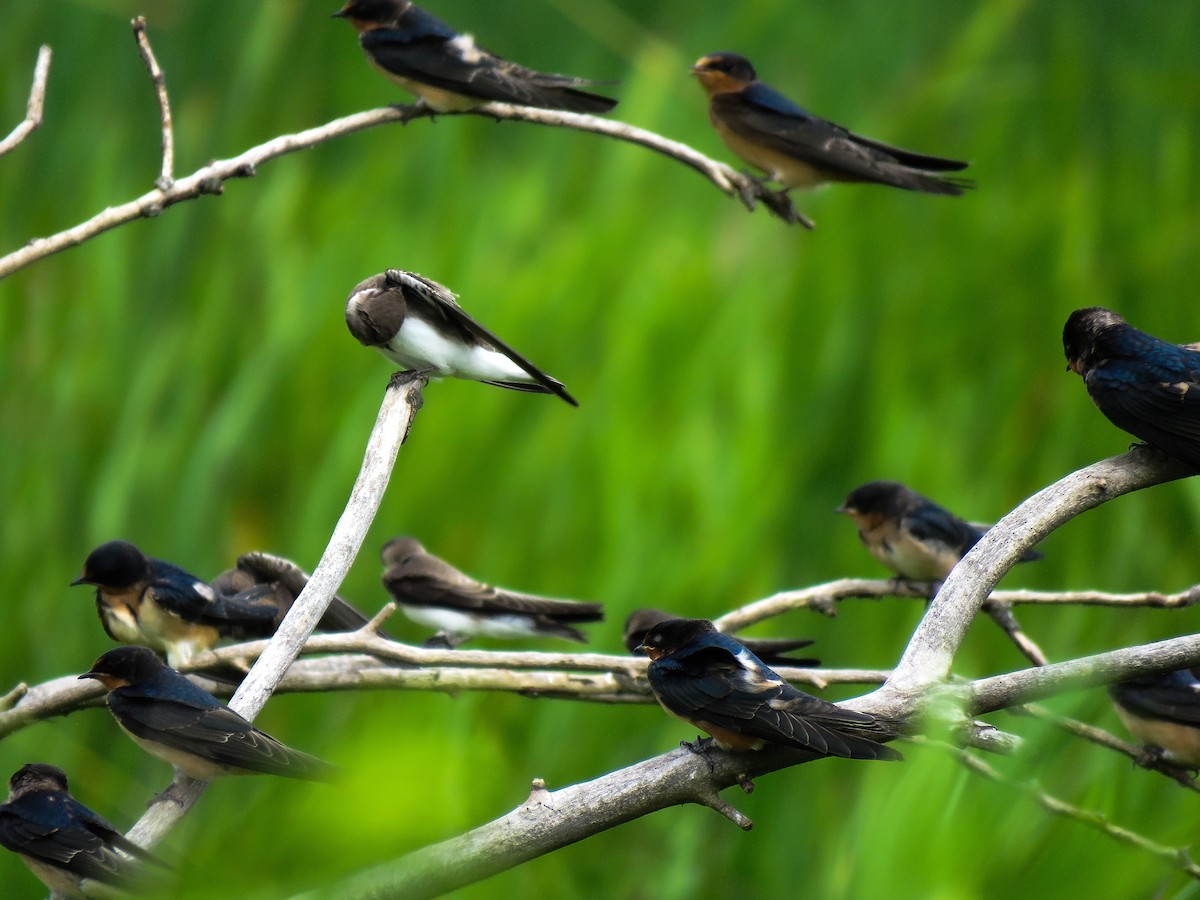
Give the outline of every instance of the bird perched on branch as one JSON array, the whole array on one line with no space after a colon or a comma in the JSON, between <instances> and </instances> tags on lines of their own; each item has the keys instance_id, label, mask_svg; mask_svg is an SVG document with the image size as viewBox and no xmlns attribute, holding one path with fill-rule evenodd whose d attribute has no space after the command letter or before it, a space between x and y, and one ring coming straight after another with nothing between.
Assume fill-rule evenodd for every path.
<instances>
[{"instance_id":1,"label":"bird perched on branch","mask_svg":"<svg viewBox=\"0 0 1200 900\"><path fill-rule=\"evenodd\" d=\"M555 394L573 406L579 405L560 382L550 377L466 314L447 287L413 273L391 269L356 284L348 298L344 315L350 332L361 344L374 348L403 369L435 377L454 376L518 391Z\"/></svg>"},{"instance_id":2,"label":"bird perched on branch","mask_svg":"<svg viewBox=\"0 0 1200 900\"><path fill-rule=\"evenodd\" d=\"M1082 377L1091 400L1113 424L1155 448L1200 470L1200 352L1195 345L1173 344L1136 329L1118 314L1105 308L1095 307L1072 311L1063 330L1063 343L1069 369Z\"/></svg>"},{"instance_id":3,"label":"bird perched on branch","mask_svg":"<svg viewBox=\"0 0 1200 900\"><path fill-rule=\"evenodd\" d=\"M847 514L857 527L860 538L872 556L903 580L943 582L951 570L991 526L967 522L902 484L892 481L876 481L862 485L850 492L836 512ZM1042 553L1028 549L1020 558L1021 563L1042 558Z\"/></svg>"},{"instance_id":4,"label":"bird perched on branch","mask_svg":"<svg viewBox=\"0 0 1200 900\"><path fill-rule=\"evenodd\" d=\"M768 638L739 638L740 642L761 660L769 664L799 667L819 666L821 660L814 658L803 658L786 656L789 652L809 646L814 642L810 639ZM658 624L680 617L658 609L646 608L636 610L627 618L624 630L624 644L630 653L638 652L648 631Z\"/></svg>"},{"instance_id":5,"label":"bird perched on branch","mask_svg":"<svg viewBox=\"0 0 1200 900\"><path fill-rule=\"evenodd\" d=\"M441 20L406 0L349 0L333 17L346 19L359 32L361 45L371 64L438 113L470 109L490 101L583 113L604 113L614 107L618 101L580 89L601 82L532 70L497 56L477 46L470 34L459 34Z\"/></svg>"},{"instance_id":6,"label":"bird perched on branch","mask_svg":"<svg viewBox=\"0 0 1200 900\"><path fill-rule=\"evenodd\" d=\"M478 582L427 551L414 537L402 536L391 539L382 549L383 585L403 612L413 621L440 631L429 643L454 647L475 636L502 638L523 638L544 635L585 643L588 638L573 625L603 620L603 610L601 604L543 597L506 590Z\"/></svg>"},{"instance_id":7,"label":"bird perched on branch","mask_svg":"<svg viewBox=\"0 0 1200 900\"><path fill-rule=\"evenodd\" d=\"M1108 686L1108 690L1119 718L1132 735L1145 745L1150 754L1187 769L1200 769L1200 681L1187 669L1153 675L1145 675Z\"/></svg>"},{"instance_id":8,"label":"bird perched on branch","mask_svg":"<svg viewBox=\"0 0 1200 900\"><path fill-rule=\"evenodd\" d=\"M185 677L167 666L149 648L133 646L114 649L101 656L80 679L96 679L109 691L105 702L119 725L139 746L191 777L206 780L221 776L263 773L307 780L325 780L333 769L329 764L285 745L253 726L250 722Z\"/></svg>"},{"instance_id":9,"label":"bird perched on branch","mask_svg":"<svg viewBox=\"0 0 1200 900\"><path fill-rule=\"evenodd\" d=\"M89 881L117 888L129 888L137 873L139 862L145 862L169 869L168 865L132 842L103 818L70 795L66 774L53 765L32 763L24 766L11 776L8 800L0 806L0 844L19 855L34 874L52 891L68 897L90 896L91 892L84 883Z\"/></svg>"},{"instance_id":10,"label":"bird perched on branch","mask_svg":"<svg viewBox=\"0 0 1200 900\"><path fill-rule=\"evenodd\" d=\"M86 558L82 573L71 585L94 585L98 615L107 634L115 641L147 647L165 653L171 666L183 666L197 653L212 649L220 640L237 641L271 636L297 596L275 579L254 581L248 571L223 573L217 588L171 563L147 557L134 545L125 541L112 541L95 548ZM354 630L369 620L339 597L335 599L317 627L327 631Z\"/></svg>"},{"instance_id":11,"label":"bird perched on branch","mask_svg":"<svg viewBox=\"0 0 1200 900\"><path fill-rule=\"evenodd\" d=\"M701 57L690 70L709 96L709 117L720 138L733 153L787 189L813 187L828 182L869 182L920 192L957 196L973 184L968 180L944 175L967 168L968 162L916 153L866 138L811 114L760 80L747 58L727 51Z\"/></svg>"},{"instance_id":12,"label":"bird perched on branch","mask_svg":"<svg viewBox=\"0 0 1200 900\"><path fill-rule=\"evenodd\" d=\"M737 751L759 750L768 744L778 744L822 754L847 758L893 760L902 758L900 753L871 739L890 737L888 727L877 717L849 710L799 691L775 673L741 643L717 631L710 621L702 619L674 619L657 624L647 634L639 649L652 659L647 673L653 692L666 711L711 735L721 749Z\"/></svg>"}]
</instances>

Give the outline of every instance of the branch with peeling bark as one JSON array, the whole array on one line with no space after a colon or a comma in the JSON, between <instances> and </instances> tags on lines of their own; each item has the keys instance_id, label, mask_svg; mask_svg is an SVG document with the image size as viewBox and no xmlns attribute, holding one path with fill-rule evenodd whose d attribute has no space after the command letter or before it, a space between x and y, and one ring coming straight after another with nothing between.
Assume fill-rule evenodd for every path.
<instances>
[{"instance_id":1,"label":"branch with peeling bark","mask_svg":"<svg viewBox=\"0 0 1200 900\"><path fill-rule=\"evenodd\" d=\"M520 121L598 134L651 149L695 169L725 194L737 197L751 211L761 202L775 217L810 228L814 225L797 211L786 192L769 189L763 182L703 154L686 145L632 125L585 114L536 109L494 102L461 112L437 114L421 104L391 107L347 116L295 134L277 137L228 159L215 161L176 181L172 175L174 152L170 108L163 73L150 47L144 20L132 22L140 53L150 71L159 103L163 140L162 170L156 182L156 189L127 202L110 207L82 223L47 237L34 239L20 249L0 257L0 279L35 262L139 218L155 217L176 203L222 193L225 181L254 176L262 163L368 128L441 115L477 115L501 121ZM30 116L0 146L0 156L40 124L49 48L43 48L45 67L40 56L30 103ZM37 116L33 119L35 96Z\"/></svg>"}]
</instances>

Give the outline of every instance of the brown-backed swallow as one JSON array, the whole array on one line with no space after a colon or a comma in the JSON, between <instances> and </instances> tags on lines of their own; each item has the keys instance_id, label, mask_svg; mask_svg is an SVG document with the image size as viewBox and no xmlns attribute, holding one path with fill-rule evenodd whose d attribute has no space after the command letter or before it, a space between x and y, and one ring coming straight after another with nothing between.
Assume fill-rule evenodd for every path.
<instances>
[{"instance_id":1,"label":"brown-backed swallow","mask_svg":"<svg viewBox=\"0 0 1200 900\"><path fill-rule=\"evenodd\" d=\"M117 888L128 888L136 875L139 862L148 862L169 869L166 864L129 840L103 818L70 795L66 774L53 765L32 763L24 766L11 776L8 800L0 806L0 844L19 855L34 874L52 891L68 897L91 896L85 882L95 882Z\"/></svg>"},{"instance_id":2,"label":"brown-backed swallow","mask_svg":"<svg viewBox=\"0 0 1200 900\"><path fill-rule=\"evenodd\" d=\"M349 0L334 17L347 19L359 33L361 46L371 64L438 113L467 110L489 101L584 113L605 113L617 104L615 100L580 89L600 82L573 77L535 71L501 58L475 45L471 35L458 33L436 17L405 0Z\"/></svg>"},{"instance_id":3,"label":"brown-backed swallow","mask_svg":"<svg viewBox=\"0 0 1200 900\"><path fill-rule=\"evenodd\" d=\"M1200 353L1195 345L1175 345L1136 329L1111 310L1095 307L1075 310L1067 320L1062 336L1069 369L1082 376L1091 400L1113 424L1163 452L1200 469Z\"/></svg>"},{"instance_id":4,"label":"brown-backed swallow","mask_svg":"<svg viewBox=\"0 0 1200 900\"><path fill-rule=\"evenodd\" d=\"M709 117L720 138L732 152L788 189L813 187L826 182L870 182L916 191L955 196L962 194L970 181L941 174L966 169L966 162L911 152L857 135L840 126L809 113L760 80L748 59L735 53L721 52L701 57L690 70L709 96Z\"/></svg>"},{"instance_id":5,"label":"brown-backed swallow","mask_svg":"<svg viewBox=\"0 0 1200 900\"><path fill-rule=\"evenodd\" d=\"M551 378L465 313L448 288L414 273L391 269L356 284L348 298L344 314L350 333L362 344L376 349L403 369L434 377L454 376L518 391L555 394L573 406L579 405L558 380Z\"/></svg>"},{"instance_id":6,"label":"brown-backed swallow","mask_svg":"<svg viewBox=\"0 0 1200 900\"><path fill-rule=\"evenodd\" d=\"M1200 681L1187 669L1159 674L1141 676L1109 686L1108 690L1118 716L1130 733L1146 746L1148 751L1178 766L1192 770L1200 769Z\"/></svg>"},{"instance_id":7,"label":"brown-backed swallow","mask_svg":"<svg viewBox=\"0 0 1200 900\"><path fill-rule=\"evenodd\" d=\"M252 551L239 556L233 569L226 570L212 580L211 586L218 595L251 597L257 602L268 602L277 607L279 619L289 610L308 582L310 575L291 560L272 554L259 551ZM339 596L335 596L317 626L317 630L329 632L344 632L355 631L367 625L370 619L353 605Z\"/></svg>"},{"instance_id":8,"label":"brown-backed swallow","mask_svg":"<svg viewBox=\"0 0 1200 900\"><path fill-rule=\"evenodd\" d=\"M647 672L653 692L665 710L709 734L721 749L737 751L760 750L767 744L779 744L826 755L859 759L901 760L900 753L871 739L868 734L884 739L890 734L880 718L852 711L799 691L774 672L738 641L717 631L710 621L702 619L675 619L660 623L649 631L639 649L652 659Z\"/></svg>"},{"instance_id":9,"label":"brown-backed swallow","mask_svg":"<svg viewBox=\"0 0 1200 900\"><path fill-rule=\"evenodd\" d=\"M950 571L991 526L967 522L902 484L892 481L874 481L852 490L836 512L848 514L856 526L863 544L876 559L903 580L944 582ZM1020 562L1032 561L1042 558L1042 553L1030 550L1022 555Z\"/></svg>"},{"instance_id":10,"label":"brown-backed swallow","mask_svg":"<svg viewBox=\"0 0 1200 900\"><path fill-rule=\"evenodd\" d=\"M326 780L332 767L323 761L288 747L253 726L250 722L161 661L150 649L138 646L116 648L102 655L80 679L96 679L109 691L105 702L118 723L140 747L191 777L208 781L218 776L263 773L308 780Z\"/></svg>"},{"instance_id":11,"label":"brown-backed swallow","mask_svg":"<svg viewBox=\"0 0 1200 900\"><path fill-rule=\"evenodd\" d=\"M584 643L587 639L573 624L603 620L601 604L549 598L514 592L480 583L428 552L416 538L402 536L391 539L382 549L383 585L404 613L415 622L439 630L431 643L454 647L475 636L502 638L522 638L546 635Z\"/></svg>"},{"instance_id":12,"label":"brown-backed swallow","mask_svg":"<svg viewBox=\"0 0 1200 900\"><path fill-rule=\"evenodd\" d=\"M809 646L814 642L810 639L766 638L739 638L740 642L761 660L772 665L800 667L812 667L820 664L820 659L790 657L785 654ZM630 653L639 652L638 648L642 645L647 632L655 626L665 621L681 617L655 608L637 609L627 618L624 629L624 645Z\"/></svg>"}]
</instances>

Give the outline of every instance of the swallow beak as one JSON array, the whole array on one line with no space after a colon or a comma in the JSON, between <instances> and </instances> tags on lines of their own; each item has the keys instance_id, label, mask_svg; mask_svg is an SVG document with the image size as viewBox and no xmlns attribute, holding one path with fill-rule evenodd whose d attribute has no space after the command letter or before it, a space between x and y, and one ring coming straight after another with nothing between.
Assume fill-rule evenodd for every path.
<instances>
[{"instance_id":1,"label":"swallow beak","mask_svg":"<svg viewBox=\"0 0 1200 900\"><path fill-rule=\"evenodd\" d=\"M852 511L849 507L843 504L834 509L835 514L848 514Z\"/></svg>"},{"instance_id":2,"label":"swallow beak","mask_svg":"<svg viewBox=\"0 0 1200 900\"><path fill-rule=\"evenodd\" d=\"M78 676L77 680L94 679L99 680L100 677L99 674L93 671L89 671Z\"/></svg>"},{"instance_id":3,"label":"swallow beak","mask_svg":"<svg viewBox=\"0 0 1200 900\"><path fill-rule=\"evenodd\" d=\"M88 581L85 575L82 575L70 582L69 586L77 586L91 584L92 582Z\"/></svg>"}]
</instances>

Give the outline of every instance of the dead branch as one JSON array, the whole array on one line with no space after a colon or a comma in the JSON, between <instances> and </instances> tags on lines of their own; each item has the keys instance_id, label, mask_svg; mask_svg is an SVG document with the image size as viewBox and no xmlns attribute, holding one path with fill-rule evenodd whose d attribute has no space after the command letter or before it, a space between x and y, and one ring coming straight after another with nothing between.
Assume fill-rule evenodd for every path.
<instances>
[{"instance_id":1,"label":"dead branch","mask_svg":"<svg viewBox=\"0 0 1200 900\"><path fill-rule=\"evenodd\" d=\"M160 177L155 182L158 189L167 190L173 183L174 153L174 144L172 119L164 75L153 52L146 30L146 19L139 15L131 23L141 56L151 75L159 105L162 133L162 165Z\"/></svg>"},{"instance_id":2,"label":"dead branch","mask_svg":"<svg viewBox=\"0 0 1200 900\"><path fill-rule=\"evenodd\" d=\"M26 116L0 143L0 156L7 154L22 142L43 123L44 103L52 52L48 45L41 45L35 65L33 80L27 104Z\"/></svg>"}]
</instances>

